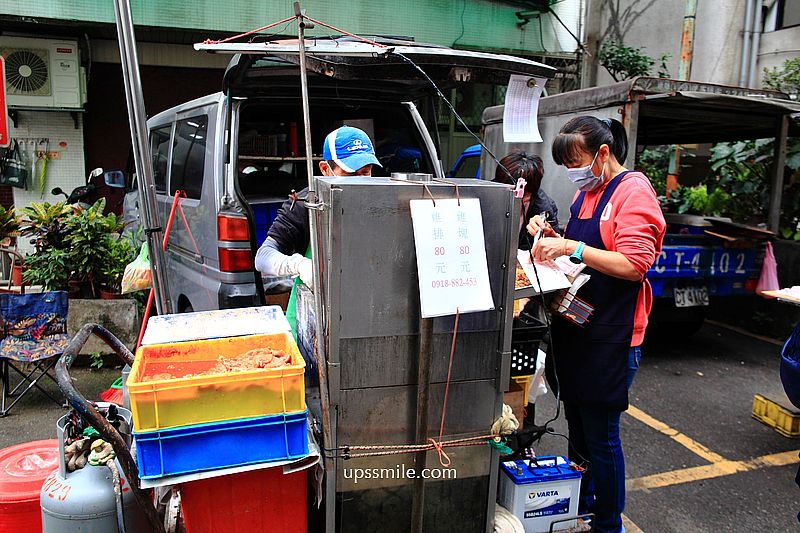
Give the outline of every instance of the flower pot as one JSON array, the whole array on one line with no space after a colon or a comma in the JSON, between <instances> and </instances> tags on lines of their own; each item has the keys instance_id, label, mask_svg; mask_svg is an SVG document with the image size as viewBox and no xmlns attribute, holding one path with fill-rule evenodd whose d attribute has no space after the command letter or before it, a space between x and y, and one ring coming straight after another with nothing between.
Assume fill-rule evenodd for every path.
<instances>
[{"instance_id":1,"label":"flower pot","mask_svg":"<svg viewBox=\"0 0 800 533\"><path fill-rule=\"evenodd\" d=\"M17 286L21 286L23 281L22 275L23 269L23 265L19 264L14 264L12 271L11 277L12 281L12 285Z\"/></svg>"},{"instance_id":2,"label":"flower pot","mask_svg":"<svg viewBox=\"0 0 800 533\"><path fill-rule=\"evenodd\" d=\"M92 283L89 281L85 281L69 280L69 294L72 294L75 289L77 289L79 295L75 297L86 299L93 299L98 298L93 289Z\"/></svg>"},{"instance_id":3,"label":"flower pot","mask_svg":"<svg viewBox=\"0 0 800 533\"><path fill-rule=\"evenodd\" d=\"M100 292L100 298L106 300L122 299L124 296L122 293L118 292L109 291L101 288L99 292Z\"/></svg>"},{"instance_id":4,"label":"flower pot","mask_svg":"<svg viewBox=\"0 0 800 533\"><path fill-rule=\"evenodd\" d=\"M81 288L77 286L73 286L71 284L68 288L67 292L68 296L68 299L81 299Z\"/></svg>"}]
</instances>

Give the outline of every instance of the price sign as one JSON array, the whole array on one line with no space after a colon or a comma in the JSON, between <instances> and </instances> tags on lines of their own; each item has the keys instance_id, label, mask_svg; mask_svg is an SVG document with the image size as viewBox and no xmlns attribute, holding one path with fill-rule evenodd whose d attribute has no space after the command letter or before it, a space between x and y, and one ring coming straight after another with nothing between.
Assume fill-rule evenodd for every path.
<instances>
[{"instance_id":1,"label":"price sign","mask_svg":"<svg viewBox=\"0 0 800 533\"><path fill-rule=\"evenodd\" d=\"M0 147L5 148L9 146L10 142L6 96L5 60L3 56L0 56Z\"/></svg>"},{"instance_id":2,"label":"price sign","mask_svg":"<svg viewBox=\"0 0 800 533\"><path fill-rule=\"evenodd\" d=\"M460 205L457 199L437 200L435 206L430 199L410 201L416 249L422 317L426 318L456 314L456 308L460 314L494 309L489 281L482 220L479 199L460 199Z\"/></svg>"}]
</instances>

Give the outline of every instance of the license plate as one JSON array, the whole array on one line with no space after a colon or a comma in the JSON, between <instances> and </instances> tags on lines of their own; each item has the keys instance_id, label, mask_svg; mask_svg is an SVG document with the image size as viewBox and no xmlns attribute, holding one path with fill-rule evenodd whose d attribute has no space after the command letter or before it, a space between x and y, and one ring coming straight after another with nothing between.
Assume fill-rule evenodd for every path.
<instances>
[{"instance_id":1,"label":"license plate","mask_svg":"<svg viewBox=\"0 0 800 533\"><path fill-rule=\"evenodd\" d=\"M674 288L674 296L676 307L709 306L708 288L704 286L700 287L696 287Z\"/></svg>"}]
</instances>

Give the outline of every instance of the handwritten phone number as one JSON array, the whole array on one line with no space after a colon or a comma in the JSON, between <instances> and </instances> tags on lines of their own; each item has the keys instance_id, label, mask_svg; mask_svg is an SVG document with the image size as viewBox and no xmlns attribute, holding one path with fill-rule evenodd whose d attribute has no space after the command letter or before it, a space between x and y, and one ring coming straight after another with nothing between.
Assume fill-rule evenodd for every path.
<instances>
[{"instance_id":1,"label":"handwritten phone number","mask_svg":"<svg viewBox=\"0 0 800 533\"><path fill-rule=\"evenodd\" d=\"M477 286L478 282L476 277L469 278L462 278L442 279L432 280L432 288L464 287L472 287Z\"/></svg>"}]
</instances>

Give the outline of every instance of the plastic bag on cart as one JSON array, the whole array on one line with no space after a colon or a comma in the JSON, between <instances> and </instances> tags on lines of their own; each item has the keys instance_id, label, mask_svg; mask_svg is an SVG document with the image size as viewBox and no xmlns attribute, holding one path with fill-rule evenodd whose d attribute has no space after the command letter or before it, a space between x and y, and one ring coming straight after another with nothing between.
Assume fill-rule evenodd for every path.
<instances>
[{"instance_id":1,"label":"plastic bag on cart","mask_svg":"<svg viewBox=\"0 0 800 533\"><path fill-rule=\"evenodd\" d=\"M131 263L126 266L121 285L121 293L127 293L146 289L151 287L152 277L150 266L147 243L143 243L139 255Z\"/></svg>"},{"instance_id":2,"label":"plastic bag on cart","mask_svg":"<svg viewBox=\"0 0 800 533\"><path fill-rule=\"evenodd\" d=\"M759 279L756 288L756 293L760 295L767 290L772 291L779 290L780 286L778 278L777 266L777 262L774 254L773 247L771 242L767 242L765 255Z\"/></svg>"},{"instance_id":3,"label":"plastic bag on cart","mask_svg":"<svg viewBox=\"0 0 800 533\"><path fill-rule=\"evenodd\" d=\"M545 366L546 354L540 349L537 354L536 369L535 373L531 379L528 391L528 403L534 404L537 398L544 395L548 392L546 381L544 374Z\"/></svg>"}]
</instances>

